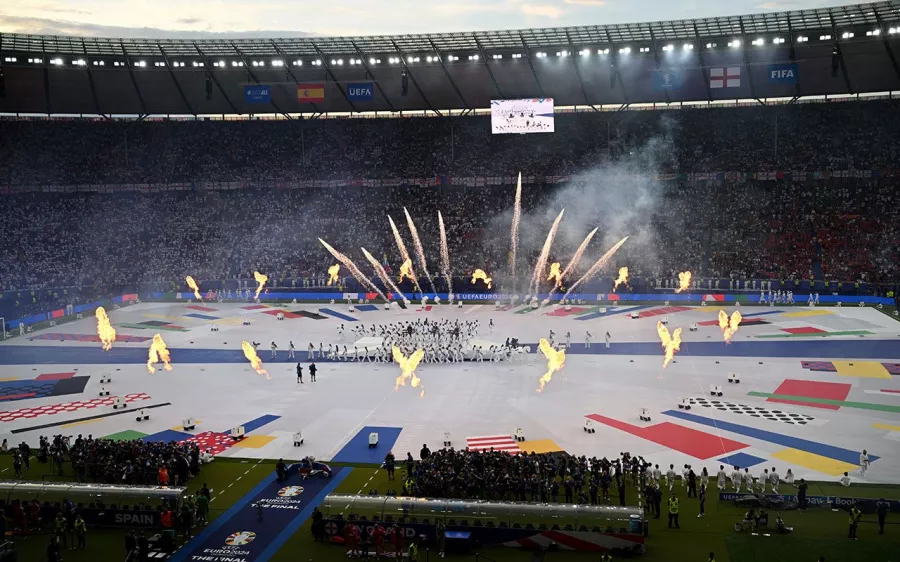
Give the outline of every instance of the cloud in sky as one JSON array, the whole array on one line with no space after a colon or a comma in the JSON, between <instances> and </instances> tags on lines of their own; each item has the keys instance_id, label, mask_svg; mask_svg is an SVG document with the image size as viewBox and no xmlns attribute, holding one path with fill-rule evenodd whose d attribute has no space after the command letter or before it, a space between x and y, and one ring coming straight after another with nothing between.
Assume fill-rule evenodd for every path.
<instances>
[{"instance_id":1,"label":"cloud in sky","mask_svg":"<svg viewBox=\"0 0 900 562\"><path fill-rule=\"evenodd\" d=\"M332 0L328 2L311 2L305 0L88 0L4 0L0 4L0 32L160 38L241 37L284 37L314 35L357 35L425 33L620 23L730 15L816 7L846 3L839 0L773 0L762 3L758 0L737 0L727 3L716 0L693 0L687 3L674 3L667 0L457 0Z\"/></svg>"}]
</instances>

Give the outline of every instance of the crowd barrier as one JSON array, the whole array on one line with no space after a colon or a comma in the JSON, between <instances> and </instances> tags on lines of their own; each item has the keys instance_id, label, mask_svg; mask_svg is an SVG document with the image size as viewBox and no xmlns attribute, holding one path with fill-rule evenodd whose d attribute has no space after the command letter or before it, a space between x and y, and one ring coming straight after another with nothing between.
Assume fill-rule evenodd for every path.
<instances>
[{"instance_id":1,"label":"crowd barrier","mask_svg":"<svg viewBox=\"0 0 900 562\"><path fill-rule=\"evenodd\" d=\"M840 509L849 511L853 506L857 506L862 512L868 514L876 512L878 501L888 502L890 512L897 513L900 508L900 501L893 499L884 499L829 496L806 496L806 507L821 507L831 509ZM754 494L719 492L719 501L736 501L758 497ZM790 494L764 494L765 498L799 503L798 495Z\"/></svg>"}]
</instances>

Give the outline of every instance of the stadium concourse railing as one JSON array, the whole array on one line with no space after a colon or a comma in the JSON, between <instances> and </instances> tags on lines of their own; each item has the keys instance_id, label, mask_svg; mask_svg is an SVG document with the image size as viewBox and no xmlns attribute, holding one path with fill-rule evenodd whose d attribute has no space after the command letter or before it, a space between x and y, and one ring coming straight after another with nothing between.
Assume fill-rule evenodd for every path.
<instances>
[{"instance_id":1,"label":"stadium concourse railing","mask_svg":"<svg viewBox=\"0 0 900 562\"><path fill-rule=\"evenodd\" d=\"M687 291L676 293L677 281L670 278L649 279L634 277L626 290L613 291L613 278L596 279L586 284L581 292L568 295L568 300L595 303L678 303L686 305L717 302L726 303L759 304L762 296L769 302L769 291L792 291L796 305L806 304L810 294L818 294L819 303L825 305L899 306L897 286L859 282L842 282L804 279L794 280L708 278L695 279ZM155 283L123 290L120 294L82 304L71 304L17 317L14 309L2 309L8 335L16 335L22 331L38 329L77 319L85 314L92 315L98 306L115 308L143 301L187 302L195 297L186 287L175 283ZM339 280L337 289L327 286L325 277L272 280L260 297L260 302L281 302L302 301L323 303L368 300L376 303L381 301L380 296L358 285L352 277ZM473 285L470 278L454 278L454 302L520 301L527 296L527 288L515 291L504 289L510 285L502 277L493 281L497 290L487 289L481 281ZM256 282L250 279L199 280L203 301L244 302L254 300ZM443 281L436 279L437 292L418 293L406 281L399 286L408 300L419 305L425 296L433 304L438 296L443 303L449 302L451 296ZM42 289L42 294L55 295L50 302L59 303L58 294L67 294L77 300L78 288ZM565 296L564 291L551 295L544 293L536 295L539 300L561 301ZM23 291L8 291L3 293L0 303L12 303ZM392 300L402 300L385 288L383 293ZM31 310L40 310L40 300L32 302Z\"/></svg>"}]
</instances>

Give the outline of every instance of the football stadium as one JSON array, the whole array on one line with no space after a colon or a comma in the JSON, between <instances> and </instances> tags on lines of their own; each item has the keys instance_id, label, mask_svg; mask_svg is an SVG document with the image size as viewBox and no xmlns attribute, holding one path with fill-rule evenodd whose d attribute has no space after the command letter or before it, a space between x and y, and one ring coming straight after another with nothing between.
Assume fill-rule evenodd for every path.
<instances>
[{"instance_id":1,"label":"football stadium","mask_svg":"<svg viewBox=\"0 0 900 562\"><path fill-rule=\"evenodd\" d=\"M894 1L673 21L428 34L186 39L0 33L0 433L0 561L319 561L370 558L499 562L638 559L649 561L896 561L900 542L900 2Z\"/></svg>"}]
</instances>

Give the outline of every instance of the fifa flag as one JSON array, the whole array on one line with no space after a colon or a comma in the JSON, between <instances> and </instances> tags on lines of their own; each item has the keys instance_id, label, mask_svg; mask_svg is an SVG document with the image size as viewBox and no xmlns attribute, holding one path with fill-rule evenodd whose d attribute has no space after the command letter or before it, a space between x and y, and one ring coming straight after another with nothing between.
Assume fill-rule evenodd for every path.
<instances>
[{"instance_id":1,"label":"fifa flag","mask_svg":"<svg viewBox=\"0 0 900 562\"><path fill-rule=\"evenodd\" d=\"M710 88L714 89L740 87L741 83L741 67L729 67L725 68L719 67L717 68L710 68L709 72L710 78Z\"/></svg>"},{"instance_id":2,"label":"fifa flag","mask_svg":"<svg viewBox=\"0 0 900 562\"><path fill-rule=\"evenodd\" d=\"M325 98L325 87L324 83L306 83L297 85L297 98L300 103L309 103L324 102Z\"/></svg>"}]
</instances>

